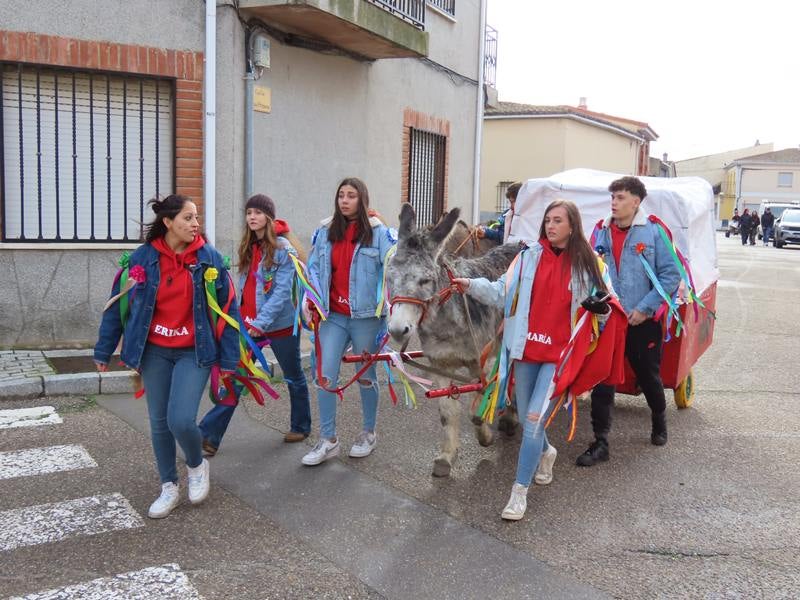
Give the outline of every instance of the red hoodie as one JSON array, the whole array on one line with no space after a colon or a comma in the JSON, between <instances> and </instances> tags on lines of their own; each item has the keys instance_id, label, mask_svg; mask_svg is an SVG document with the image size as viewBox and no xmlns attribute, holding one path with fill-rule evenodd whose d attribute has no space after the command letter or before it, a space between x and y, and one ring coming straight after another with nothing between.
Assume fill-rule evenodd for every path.
<instances>
[{"instance_id":1,"label":"red hoodie","mask_svg":"<svg viewBox=\"0 0 800 600\"><path fill-rule=\"evenodd\" d=\"M354 254L357 241L358 225L356 221L350 221L347 227L343 239L333 243L331 253L331 261L330 306L331 311L345 315L350 317L349 298L350 269Z\"/></svg>"},{"instance_id":2,"label":"red hoodie","mask_svg":"<svg viewBox=\"0 0 800 600\"><path fill-rule=\"evenodd\" d=\"M529 315L527 340L522 359L527 362L554 363L558 362L561 352L569 340L571 332L571 292L569 288L571 275L571 269L568 255L564 252L555 253L547 239L541 239L540 243L543 249L535 274Z\"/></svg>"},{"instance_id":3,"label":"red hoodie","mask_svg":"<svg viewBox=\"0 0 800 600\"><path fill-rule=\"evenodd\" d=\"M175 348L185 348L193 346L195 341L193 315L193 289L192 274L187 265L197 264L197 250L205 244L205 240L198 234L182 253L176 254L161 237L153 241L152 245L159 253L160 280L154 309L147 341L159 346Z\"/></svg>"}]
</instances>

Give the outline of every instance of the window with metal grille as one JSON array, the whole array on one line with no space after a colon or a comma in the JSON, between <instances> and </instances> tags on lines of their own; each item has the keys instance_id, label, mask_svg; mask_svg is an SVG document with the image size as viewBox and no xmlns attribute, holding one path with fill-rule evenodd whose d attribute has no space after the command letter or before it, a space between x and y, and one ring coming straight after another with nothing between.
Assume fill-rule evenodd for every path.
<instances>
[{"instance_id":1,"label":"window with metal grille","mask_svg":"<svg viewBox=\"0 0 800 600\"><path fill-rule=\"evenodd\" d=\"M415 209L418 227L434 223L440 218L444 210L445 176L446 146L447 140L446 136L410 127L409 171L408 182L408 200Z\"/></svg>"},{"instance_id":2,"label":"window with metal grille","mask_svg":"<svg viewBox=\"0 0 800 600\"><path fill-rule=\"evenodd\" d=\"M513 181L500 181L497 186L496 212L502 214L510 208L510 204L506 195L509 186L513 184Z\"/></svg>"},{"instance_id":3,"label":"window with metal grille","mask_svg":"<svg viewBox=\"0 0 800 600\"><path fill-rule=\"evenodd\" d=\"M155 195L172 193L174 186L174 97L172 81L125 75L114 75L3 63L0 81L0 200L2 206L2 241L33 242L128 242L140 240L146 202Z\"/></svg>"}]
</instances>

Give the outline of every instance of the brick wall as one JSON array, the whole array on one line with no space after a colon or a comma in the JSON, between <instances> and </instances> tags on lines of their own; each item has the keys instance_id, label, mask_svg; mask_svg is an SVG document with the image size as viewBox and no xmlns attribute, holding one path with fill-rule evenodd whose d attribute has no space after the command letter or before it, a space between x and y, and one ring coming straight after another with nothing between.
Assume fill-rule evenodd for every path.
<instances>
[{"instance_id":1,"label":"brick wall","mask_svg":"<svg viewBox=\"0 0 800 600\"><path fill-rule=\"evenodd\" d=\"M446 137L445 152L444 183L444 200L443 209L447 211L448 200L449 161L450 149L450 123L447 119L437 118L406 107L403 116L403 121L401 167L401 202L408 202L409 196L410 129L412 128L427 131Z\"/></svg>"},{"instance_id":2,"label":"brick wall","mask_svg":"<svg viewBox=\"0 0 800 600\"><path fill-rule=\"evenodd\" d=\"M33 33L0 30L0 61L8 61L119 73L127 73L169 78L175 80L175 192L189 196L195 201L201 214L203 210L203 116L202 94L204 59L203 53L69 38Z\"/></svg>"}]
</instances>

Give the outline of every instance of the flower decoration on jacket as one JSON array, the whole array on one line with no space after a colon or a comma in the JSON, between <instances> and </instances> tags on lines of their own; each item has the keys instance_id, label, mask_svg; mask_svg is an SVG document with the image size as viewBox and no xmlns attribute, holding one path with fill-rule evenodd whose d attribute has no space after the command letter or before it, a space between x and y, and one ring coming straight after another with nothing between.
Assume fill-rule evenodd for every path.
<instances>
[{"instance_id":1,"label":"flower decoration on jacket","mask_svg":"<svg viewBox=\"0 0 800 600\"><path fill-rule=\"evenodd\" d=\"M215 281L218 277L219 273L217 269L213 267L209 267L204 274L204 280L209 283Z\"/></svg>"},{"instance_id":2,"label":"flower decoration on jacket","mask_svg":"<svg viewBox=\"0 0 800 600\"><path fill-rule=\"evenodd\" d=\"M134 280L137 284L141 284L146 282L146 271L142 265L135 265L129 269L129 278Z\"/></svg>"},{"instance_id":3,"label":"flower decoration on jacket","mask_svg":"<svg viewBox=\"0 0 800 600\"><path fill-rule=\"evenodd\" d=\"M601 245L597 245L596 247L595 245L595 251L598 255L602 257L606 254L606 249L605 247Z\"/></svg>"},{"instance_id":4,"label":"flower decoration on jacket","mask_svg":"<svg viewBox=\"0 0 800 600\"><path fill-rule=\"evenodd\" d=\"M263 294L267 294L271 291L273 283L273 274L269 272L263 279L262 284L262 288Z\"/></svg>"},{"instance_id":5,"label":"flower decoration on jacket","mask_svg":"<svg viewBox=\"0 0 800 600\"><path fill-rule=\"evenodd\" d=\"M646 248L646 244L642 242L638 242L640 243L637 243L635 249L636 253L640 255L643 254Z\"/></svg>"},{"instance_id":6,"label":"flower decoration on jacket","mask_svg":"<svg viewBox=\"0 0 800 600\"><path fill-rule=\"evenodd\" d=\"M126 325L129 314L129 302L132 298L128 298L128 293L135 288L136 284L146 281L146 274L144 268L140 265L135 265L130 268L130 254L126 251L121 256L118 262L120 268L115 277L112 289L118 285L117 292L111 296L104 306L103 312L119 301L119 310L123 329Z\"/></svg>"}]
</instances>

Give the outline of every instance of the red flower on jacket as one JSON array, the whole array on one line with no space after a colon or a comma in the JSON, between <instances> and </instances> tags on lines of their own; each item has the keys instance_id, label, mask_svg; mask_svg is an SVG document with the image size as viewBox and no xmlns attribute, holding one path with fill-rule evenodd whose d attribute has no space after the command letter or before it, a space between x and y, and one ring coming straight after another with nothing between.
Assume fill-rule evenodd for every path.
<instances>
[{"instance_id":1,"label":"red flower on jacket","mask_svg":"<svg viewBox=\"0 0 800 600\"><path fill-rule=\"evenodd\" d=\"M145 270L142 265L137 264L132 267L129 272L129 278L133 279L139 284L146 282L146 274Z\"/></svg>"},{"instance_id":2,"label":"red flower on jacket","mask_svg":"<svg viewBox=\"0 0 800 600\"><path fill-rule=\"evenodd\" d=\"M638 242L635 248L637 254L641 254L645 251L646 247L645 243L641 242Z\"/></svg>"}]
</instances>

